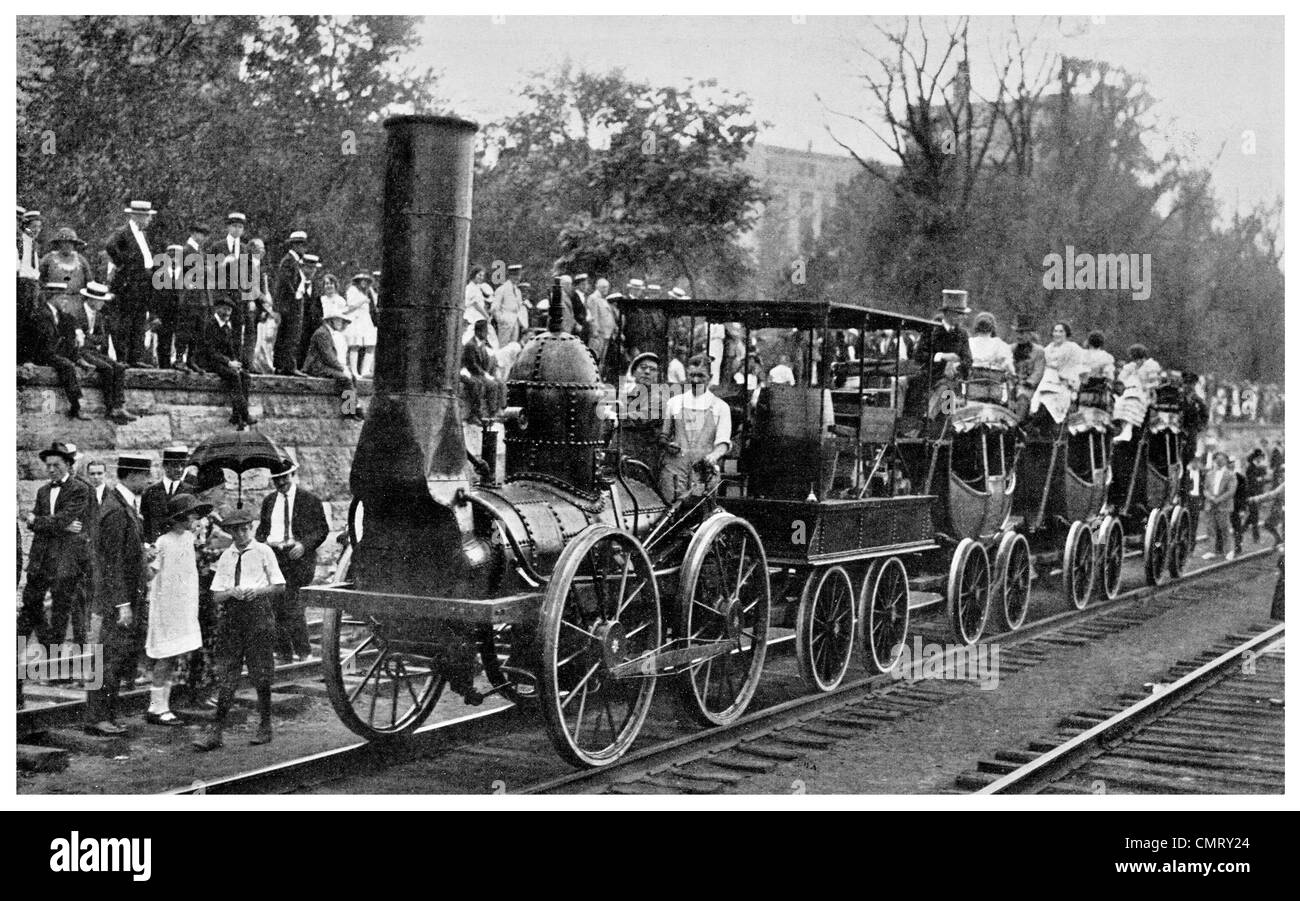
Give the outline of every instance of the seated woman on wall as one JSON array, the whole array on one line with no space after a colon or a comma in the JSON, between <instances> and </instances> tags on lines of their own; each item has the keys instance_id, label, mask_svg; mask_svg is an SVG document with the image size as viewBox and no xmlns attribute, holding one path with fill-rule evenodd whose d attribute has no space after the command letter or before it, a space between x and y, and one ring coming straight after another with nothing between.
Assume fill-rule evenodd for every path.
<instances>
[{"instance_id":1,"label":"seated woman on wall","mask_svg":"<svg viewBox=\"0 0 1300 901\"><path fill-rule=\"evenodd\" d=\"M1084 368L1084 358L1082 348L1070 339L1071 331L1068 323L1058 322L1052 327L1051 340L1044 348L1045 366L1044 373L1030 402L1029 413L1031 425L1045 434L1051 432L1063 422L1068 414L1072 400L1079 387Z\"/></svg>"}]
</instances>

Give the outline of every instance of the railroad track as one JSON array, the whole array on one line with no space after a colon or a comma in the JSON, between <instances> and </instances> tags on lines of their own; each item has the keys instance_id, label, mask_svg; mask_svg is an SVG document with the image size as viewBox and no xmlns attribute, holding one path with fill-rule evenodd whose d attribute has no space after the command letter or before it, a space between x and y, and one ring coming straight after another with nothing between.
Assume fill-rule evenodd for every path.
<instances>
[{"instance_id":1,"label":"railroad track","mask_svg":"<svg viewBox=\"0 0 1300 901\"><path fill-rule=\"evenodd\" d=\"M1123 696L1112 706L1078 712L1061 720L1057 734L1020 750L1003 751L957 779L957 787L983 794L1212 793L1282 793L1285 789L1284 752L1285 624L1261 627L1253 635L1230 635L1195 661L1183 662L1171 669L1163 682L1144 686L1148 692Z\"/></svg>"},{"instance_id":2,"label":"railroad track","mask_svg":"<svg viewBox=\"0 0 1300 901\"><path fill-rule=\"evenodd\" d=\"M401 745L360 743L180 789L175 794L270 793L301 791L415 762L437 762L440 785L423 791L483 792L490 790L526 793L614 791L620 792L717 791L775 766L916 711L956 698L965 684L946 681L908 681L905 673L858 678L827 694L767 697L761 706L730 727L701 731L668 721L648 721L643 732L643 745L615 765L597 770L569 772L556 760L551 775L538 779L531 773L550 758L549 745L533 711L507 706L425 726ZM1154 588L1143 586L1079 611L1071 610L1042 618L1014 633L990 636L983 643L997 642L1001 648L1000 671L1004 675L1034 664L1063 645L1077 646L1146 621L1180 603L1174 595L1190 584L1271 555L1264 549L1207 566ZM488 762L503 778L487 782L481 776ZM918 630L924 639L935 640L941 633ZM508 741L509 748L491 747L498 739ZM955 662L956 649L947 656Z\"/></svg>"}]
</instances>

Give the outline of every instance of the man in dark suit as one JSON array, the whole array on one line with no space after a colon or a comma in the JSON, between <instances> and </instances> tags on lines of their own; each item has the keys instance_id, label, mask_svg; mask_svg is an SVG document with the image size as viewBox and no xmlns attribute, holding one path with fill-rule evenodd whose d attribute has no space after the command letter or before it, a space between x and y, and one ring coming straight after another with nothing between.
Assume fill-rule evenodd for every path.
<instances>
[{"instance_id":1,"label":"man in dark suit","mask_svg":"<svg viewBox=\"0 0 1300 901\"><path fill-rule=\"evenodd\" d=\"M966 291L944 289L943 302L937 326L923 333L915 349L914 361L921 367L920 373L912 378L908 386L905 404L908 415L926 417L931 393L943 379L960 379L968 377L972 360L969 344L969 336L962 324L971 311L968 305Z\"/></svg>"},{"instance_id":2,"label":"man in dark suit","mask_svg":"<svg viewBox=\"0 0 1300 901\"><path fill-rule=\"evenodd\" d=\"M162 533L169 530L168 517L168 503L175 495L192 493L182 481L189 450L183 445L176 444L164 449L162 455L163 479L145 489L141 497L141 507L144 541L152 545Z\"/></svg>"},{"instance_id":3,"label":"man in dark suit","mask_svg":"<svg viewBox=\"0 0 1300 901\"><path fill-rule=\"evenodd\" d=\"M125 374L128 366L109 357L110 324L104 310L105 303L113 298L106 285L92 281L79 291L82 302L74 321L76 330L82 334L77 360L81 365L99 374L101 390L109 418L119 424L130 423L138 418L125 410Z\"/></svg>"},{"instance_id":4,"label":"man in dark suit","mask_svg":"<svg viewBox=\"0 0 1300 901\"><path fill-rule=\"evenodd\" d=\"M107 241L105 249L114 267L112 286L117 299L114 321L116 331L113 336L119 356L130 368L146 368L144 342L147 314L155 308L153 282L154 258L145 233L155 213L148 201L131 201L124 211L128 216L128 223L114 232Z\"/></svg>"},{"instance_id":5,"label":"man in dark suit","mask_svg":"<svg viewBox=\"0 0 1300 901\"><path fill-rule=\"evenodd\" d=\"M91 490L88 484L70 475L76 453L66 444L56 442L39 454L51 480L38 490L34 508L25 519L34 536L28 559L27 581L24 589L18 627L18 635L36 635L39 642L48 646L62 642L78 591L80 580L89 573L89 554L86 523L91 510ZM53 603L48 626L45 619L44 606L47 593L51 595Z\"/></svg>"},{"instance_id":6,"label":"man in dark suit","mask_svg":"<svg viewBox=\"0 0 1300 901\"><path fill-rule=\"evenodd\" d=\"M319 264L319 257L313 254L305 254L302 272L305 280L302 295L301 325L299 343L294 361L296 375L303 375L302 364L306 358L312 337L323 322L323 309L320 297L320 290L316 282Z\"/></svg>"},{"instance_id":7,"label":"man in dark suit","mask_svg":"<svg viewBox=\"0 0 1300 901\"><path fill-rule=\"evenodd\" d=\"M279 263L273 295L273 306L280 319L274 350L274 363L277 374L288 375L298 374L298 352L302 339L303 328L302 319L305 301L312 291L311 281L314 275L306 275L304 271L306 256L304 249L306 238L306 232L296 231L291 236L289 250Z\"/></svg>"},{"instance_id":8,"label":"man in dark suit","mask_svg":"<svg viewBox=\"0 0 1300 901\"><path fill-rule=\"evenodd\" d=\"M104 492L104 500L99 506L96 547L98 586L92 605L92 628L103 648L103 675L101 688L87 692L85 730L93 735L122 735L125 730L116 723L116 705L122 679L134 674L136 622L142 612L148 581L141 521L137 508L139 492L147 485L152 462L146 457L123 456L118 459L118 484Z\"/></svg>"},{"instance_id":9,"label":"man in dark suit","mask_svg":"<svg viewBox=\"0 0 1300 901\"><path fill-rule=\"evenodd\" d=\"M206 319L198 346L197 363L202 371L219 374L231 395L232 407L231 424L240 430L257 422L249 415L248 402L251 379L239 360L240 346L231 324L231 318L237 301L223 295L214 299L213 315Z\"/></svg>"},{"instance_id":10,"label":"man in dark suit","mask_svg":"<svg viewBox=\"0 0 1300 901\"><path fill-rule=\"evenodd\" d=\"M229 298L236 313L230 322L237 340L242 347L243 318L242 288L240 281L241 262L246 269L247 263L240 258L247 256L247 250L243 236L247 221L244 213L231 211L226 218L226 233L210 241L205 249L210 265L207 287L213 304L221 297Z\"/></svg>"},{"instance_id":11,"label":"man in dark suit","mask_svg":"<svg viewBox=\"0 0 1300 901\"><path fill-rule=\"evenodd\" d=\"M34 318L33 363L54 368L61 386L69 401L68 417L87 421L90 417L81 412L81 390L78 377L79 373L75 361L79 355L76 333L76 318L61 311L67 288L64 283L49 283L44 286L44 302L36 312Z\"/></svg>"},{"instance_id":12,"label":"man in dark suit","mask_svg":"<svg viewBox=\"0 0 1300 901\"><path fill-rule=\"evenodd\" d=\"M299 599L299 588L314 581L317 551L328 535L329 528L321 502L316 496L298 486L295 476L297 465L286 459L271 473L275 490L264 499L255 537L272 548L286 582L285 591L274 603L276 627L276 652L283 662L310 657L311 648L306 628L305 613Z\"/></svg>"},{"instance_id":13,"label":"man in dark suit","mask_svg":"<svg viewBox=\"0 0 1300 901\"><path fill-rule=\"evenodd\" d=\"M209 294L206 287L207 269L205 264L204 249L210 233L206 225L197 223L191 225L186 243L180 247L181 263L181 281L177 288L177 311L175 327L175 353L173 367L179 371L201 371L194 361L199 336L211 309Z\"/></svg>"}]
</instances>

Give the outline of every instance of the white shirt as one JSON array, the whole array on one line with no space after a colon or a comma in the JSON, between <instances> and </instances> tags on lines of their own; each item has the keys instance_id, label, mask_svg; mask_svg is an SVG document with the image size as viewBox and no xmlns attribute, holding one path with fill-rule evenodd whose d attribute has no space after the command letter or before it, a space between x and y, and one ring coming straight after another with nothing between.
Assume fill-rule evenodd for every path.
<instances>
[{"instance_id":1,"label":"white shirt","mask_svg":"<svg viewBox=\"0 0 1300 901\"><path fill-rule=\"evenodd\" d=\"M56 483L52 482L49 498L49 515L53 516L59 494L61 493L63 482L61 481Z\"/></svg>"},{"instance_id":2,"label":"white shirt","mask_svg":"<svg viewBox=\"0 0 1300 901\"><path fill-rule=\"evenodd\" d=\"M667 382L671 384L684 384L686 381L686 373L684 365L680 360L675 358L670 360L667 371Z\"/></svg>"},{"instance_id":3,"label":"white shirt","mask_svg":"<svg viewBox=\"0 0 1300 901\"><path fill-rule=\"evenodd\" d=\"M164 476L162 482L165 492L168 497L173 497L181 482L170 480Z\"/></svg>"},{"instance_id":4,"label":"white shirt","mask_svg":"<svg viewBox=\"0 0 1300 901\"><path fill-rule=\"evenodd\" d=\"M995 336L983 334L978 334L970 337L969 344L972 357L972 365L976 367L1000 370L1010 374L1015 374L1014 362L1010 346Z\"/></svg>"},{"instance_id":5,"label":"white shirt","mask_svg":"<svg viewBox=\"0 0 1300 901\"><path fill-rule=\"evenodd\" d=\"M273 549L253 539L242 552L233 544L225 549L215 567L211 591L216 592L228 591L236 587L258 589L285 584L285 580L280 570ZM237 586L234 579L237 560L240 565L240 578Z\"/></svg>"},{"instance_id":6,"label":"white shirt","mask_svg":"<svg viewBox=\"0 0 1300 901\"><path fill-rule=\"evenodd\" d=\"M134 220L129 220L128 225L143 256L143 267L146 269L153 269L153 257L148 245L146 237Z\"/></svg>"},{"instance_id":7,"label":"white shirt","mask_svg":"<svg viewBox=\"0 0 1300 901\"><path fill-rule=\"evenodd\" d=\"M240 252L240 239L233 235L227 234L227 243L228 253L232 256L238 256Z\"/></svg>"},{"instance_id":8,"label":"white shirt","mask_svg":"<svg viewBox=\"0 0 1300 901\"><path fill-rule=\"evenodd\" d=\"M127 505L138 514L139 512L139 501L137 496L128 488L124 484L119 483L116 488L120 496Z\"/></svg>"},{"instance_id":9,"label":"white shirt","mask_svg":"<svg viewBox=\"0 0 1300 901\"><path fill-rule=\"evenodd\" d=\"M106 490L108 484L104 483L95 487L94 490L96 494L97 503L102 505L104 496L105 488Z\"/></svg>"},{"instance_id":10,"label":"white shirt","mask_svg":"<svg viewBox=\"0 0 1300 901\"><path fill-rule=\"evenodd\" d=\"M39 279L39 269L36 258L35 243L30 235L25 232L22 235L22 254L19 260L18 277L33 279Z\"/></svg>"},{"instance_id":11,"label":"white shirt","mask_svg":"<svg viewBox=\"0 0 1300 901\"><path fill-rule=\"evenodd\" d=\"M292 539L292 526L291 518L286 529L286 502L291 508L296 498L296 484L291 484L287 495L277 491L271 514L270 528L267 538L267 543L272 545L284 543Z\"/></svg>"},{"instance_id":12,"label":"white shirt","mask_svg":"<svg viewBox=\"0 0 1300 901\"><path fill-rule=\"evenodd\" d=\"M684 446L689 443L694 445L707 444L710 451L718 444L731 445L732 430L730 406L711 392L706 390L699 396L690 391L671 397L666 404L664 418L673 423L672 432L673 439ZM708 412L713 414L715 430L710 442L707 435L699 436L705 438L703 442L692 441L690 435L681 433L689 427L687 413L697 413Z\"/></svg>"},{"instance_id":13,"label":"white shirt","mask_svg":"<svg viewBox=\"0 0 1300 901\"><path fill-rule=\"evenodd\" d=\"M795 385L796 381L792 370L790 366L783 364L778 364L769 371L768 378L769 385Z\"/></svg>"}]
</instances>

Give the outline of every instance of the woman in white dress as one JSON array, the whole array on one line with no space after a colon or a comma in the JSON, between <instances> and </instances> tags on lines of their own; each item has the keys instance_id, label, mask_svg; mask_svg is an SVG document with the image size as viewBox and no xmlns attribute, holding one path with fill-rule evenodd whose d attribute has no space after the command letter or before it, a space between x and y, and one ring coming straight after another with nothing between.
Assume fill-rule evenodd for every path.
<instances>
[{"instance_id":1,"label":"woman in white dress","mask_svg":"<svg viewBox=\"0 0 1300 901\"><path fill-rule=\"evenodd\" d=\"M169 709L172 675L178 658L202 647L202 636L199 618L199 574L193 529L198 520L212 510L211 505L201 503L191 494L176 494L168 503L168 531L159 536L154 545L156 555L152 564L153 574L149 588L149 607L145 648L147 656L155 661L149 707L146 720L154 725L181 726L185 723Z\"/></svg>"},{"instance_id":2,"label":"woman in white dress","mask_svg":"<svg viewBox=\"0 0 1300 901\"><path fill-rule=\"evenodd\" d=\"M373 376L375 347L377 340L377 329L371 315L369 286L373 276L367 272L359 272L353 278L346 295L343 312L351 320L345 331L349 349L348 353L349 369L360 378L369 378Z\"/></svg>"},{"instance_id":3,"label":"woman in white dress","mask_svg":"<svg viewBox=\"0 0 1300 901\"><path fill-rule=\"evenodd\" d=\"M1147 348L1139 343L1129 347L1129 362L1124 365L1116 379L1120 384L1121 395L1115 405L1114 421L1122 429L1113 441L1117 443L1130 441L1135 426L1140 428L1144 423L1155 389L1158 385L1161 371L1160 365L1150 357Z\"/></svg>"},{"instance_id":4,"label":"woman in white dress","mask_svg":"<svg viewBox=\"0 0 1300 901\"><path fill-rule=\"evenodd\" d=\"M996 319L991 313L983 312L976 317L973 326L973 333L969 340L973 367L994 370L1013 376L1015 371L1011 347L996 336Z\"/></svg>"},{"instance_id":5,"label":"woman in white dress","mask_svg":"<svg viewBox=\"0 0 1300 901\"><path fill-rule=\"evenodd\" d=\"M1031 400L1029 411L1031 418L1040 429L1046 432L1064 422L1072 400L1078 389L1085 366L1082 348L1070 339L1071 333L1069 325L1059 321L1052 327L1051 340L1044 348L1045 372Z\"/></svg>"}]
</instances>

